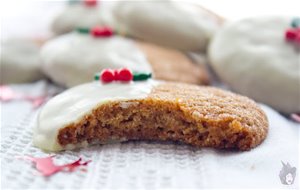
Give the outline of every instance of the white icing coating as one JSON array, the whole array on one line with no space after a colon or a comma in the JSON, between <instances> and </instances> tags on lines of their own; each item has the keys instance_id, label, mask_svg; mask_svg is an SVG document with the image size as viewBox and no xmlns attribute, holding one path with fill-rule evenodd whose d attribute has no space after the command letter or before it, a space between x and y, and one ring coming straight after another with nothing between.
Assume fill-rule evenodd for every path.
<instances>
[{"instance_id":1,"label":"white icing coating","mask_svg":"<svg viewBox=\"0 0 300 190\"><path fill-rule=\"evenodd\" d=\"M115 36L107 38L95 38L88 34L82 34L75 32L58 37L48 42L42 49L41 56L42 56L43 64L42 69L51 79L59 84L70 87L87 82L92 80L95 73L99 72L103 69L108 68L116 69L125 67L133 70L134 71L149 72L153 71L145 56L131 40L119 36Z\"/></svg>"},{"instance_id":2,"label":"white icing coating","mask_svg":"<svg viewBox=\"0 0 300 190\"><path fill-rule=\"evenodd\" d=\"M78 27L88 27L88 28L96 26L110 25L110 22L112 22L110 7L109 3L104 2L100 2L95 6L87 6L82 2L83 3L78 3L69 5L55 18L52 24L52 29L54 33L59 34L70 32Z\"/></svg>"},{"instance_id":3,"label":"white icing coating","mask_svg":"<svg viewBox=\"0 0 300 190\"><path fill-rule=\"evenodd\" d=\"M102 84L98 82L87 83L70 89L52 98L43 108L39 114L36 127L34 131L34 139L33 141L34 145L45 150L58 151L64 149L58 144L57 139L58 131L67 125L75 122L91 112L95 108L102 104L113 101L124 100L132 100L145 98L151 91L153 87L160 82L152 80L146 80L148 81L124 83L117 83Z\"/></svg>"},{"instance_id":4,"label":"white icing coating","mask_svg":"<svg viewBox=\"0 0 300 190\"><path fill-rule=\"evenodd\" d=\"M115 27L118 28L131 36L162 45L178 49L192 51L205 51L211 37L220 26L220 19L211 13L198 6L184 2L166 1L119 1L112 10L115 21Z\"/></svg>"},{"instance_id":5,"label":"white icing coating","mask_svg":"<svg viewBox=\"0 0 300 190\"><path fill-rule=\"evenodd\" d=\"M5 84L6 83L15 83L32 82L36 80L41 79L43 76L40 68L41 66L40 52L40 48L34 41L27 39L9 39L1 43L1 60L0 64L1 70L1 83Z\"/></svg>"},{"instance_id":6,"label":"white icing coating","mask_svg":"<svg viewBox=\"0 0 300 190\"><path fill-rule=\"evenodd\" d=\"M282 112L289 113L300 111L300 47L297 49L296 45L285 41L285 32L290 26L292 18L278 17L273 17L265 17L246 19L228 25L219 33L213 41L209 49L209 56L213 67L222 80L229 84L234 90L250 97L256 100L267 104Z\"/></svg>"}]
</instances>

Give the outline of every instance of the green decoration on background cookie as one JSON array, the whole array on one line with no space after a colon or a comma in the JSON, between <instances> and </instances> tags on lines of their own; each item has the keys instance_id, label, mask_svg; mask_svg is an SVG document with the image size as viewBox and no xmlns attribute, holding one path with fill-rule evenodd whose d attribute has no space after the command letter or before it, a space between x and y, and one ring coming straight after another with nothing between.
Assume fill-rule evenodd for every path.
<instances>
[{"instance_id":1,"label":"green decoration on background cookie","mask_svg":"<svg viewBox=\"0 0 300 190\"><path fill-rule=\"evenodd\" d=\"M100 73L96 73L94 76L94 80L99 80L100 78Z\"/></svg>"},{"instance_id":2,"label":"green decoration on background cookie","mask_svg":"<svg viewBox=\"0 0 300 190\"><path fill-rule=\"evenodd\" d=\"M75 29L77 30L76 31L83 34L87 34L90 33L90 29L89 28L79 27Z\"/></svg>"},{"instance_id":3,"label":"green decoration on background cookie","mask_svg":"<svg viewBox=\"0 0 300 190\"><path fill-rule=\"evenodd\" d=\"M294 28L299 28L300 26L300 18L298 17L297 17L293 19L291 23L291 26Z\"/></svg>"},{"instance_id":4,"label":"green decoration on background cookie","mask_svg":"<svg viewBox=\"0 0 300 190\"><path fill-rule=\"evenodd\" d=\"M68 3L70 5L77 4L81 2L81 0L69 0Z\"/></svg>"}]
</instances>

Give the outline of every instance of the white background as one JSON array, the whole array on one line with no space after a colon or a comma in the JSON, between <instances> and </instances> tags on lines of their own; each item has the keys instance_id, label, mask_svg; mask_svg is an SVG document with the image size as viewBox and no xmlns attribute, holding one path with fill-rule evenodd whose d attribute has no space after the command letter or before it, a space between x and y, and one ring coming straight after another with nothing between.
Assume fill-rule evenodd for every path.
<instances>
[{"instance_id":1,"label":"white background","mask_svg":"<svg viewBox=\"0 0 300 190\"><path fill-rule=\"evenodd\" d=\"M0 8L1 24L1 38L5 38L11 36L40 37L44 37L48 35L50 22L55 15L62 9L65 3L64 1L44 0L1 0ZM213 11L229 20L236 20L245 17L263 15L283 15L300 16L300 1L294 0L187 0L187 2L192 2L197 3Z\"/></svg>"}]
</instances>

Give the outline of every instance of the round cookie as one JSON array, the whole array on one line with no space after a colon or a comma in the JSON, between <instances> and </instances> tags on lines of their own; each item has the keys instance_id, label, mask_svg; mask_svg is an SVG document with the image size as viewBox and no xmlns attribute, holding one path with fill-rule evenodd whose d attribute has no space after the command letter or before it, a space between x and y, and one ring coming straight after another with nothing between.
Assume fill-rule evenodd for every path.
<instances>
[{"instance_id":1,"label":"round cookie","mask_svg":"<svg viewBox=\"0 0 300 190\"><path fill-rule=\"evenodd\" d=\"M53 20L52 27L52 31L57 35L59 35L70 32L79 27L90 27L98 25L100 26L104 25L108 25L111 19L111 16L108 3L100 1L92 0L84 0L74 1L69 1L69 2L65 9Z\"/></svg>"},{"instance_id":2,"label":"round cookie","mask_svg":"<svg viewBox=\"0 0 300 190\"><path fill-rule=\"evenodd\" d=\"M33 141L34 145L45 150L54 151L84 147L90 144L101 144L131 140L155 140L180 142L199 147L210 147L231 149L248 150L260 144L266 137L268 130L268 122L265 113L250 99L220 89L186 84L150 80L124 83L116 82L102 84L98 81L77 86L66 91L50 100L40 112L34 132Z\"/></svg>"},{"instance_id":3,"label":"round cookie","mask_svg":"<svg viewBox=\"0 0 300 190\"><path fill-rule=\"evenodd\" d=\"M115 35L107 38L96 38L91 35L74 32L59 37L50 41L42 48L43 70L54 82L64 86L70 87L90 81L92 76L97 72L105 68L110 68L114 69L121 68L128 68L137 72L153 72L154 77L159 79L199 84L208 84L208 76L204 67L193 63L186 55L176 50L164 48L159 46L143 42L137 42L128 38Z\"/></svg>"},{"instance_id":4,"label":"round cookie","mask_svg":"<svg viewBox=\"0 0 300 190\"><path fill-rule=\"evenodd\" d=\"M212 66L220 78L236 91L240 93L248 96L260 102L267 104L280 111L286 113L300 112L300 45L285 39L285 33L291 26L292 18L284 17L274 16L272 17L261 17L245 19L228 25L216 35L209 48L209 55Z\"/></svg>"},{"instance_id":5,"label":"round cookie","mask_svg":"<svg viewBox=\"0 0 300 190\"><path fill-rule=\"evenodd\" d=\"M205 51L210 39L216 31L221 27L222 19L211 12L197 5L190 4L185 2L167 1L142 1L138 2L134 1L120 1L113 7L112 11L115 27L116 28L130 36L157 44L177 49L188 51Z\"/></svg>"},{"instance_id":6,"label":"round cookie","mask_svg":"<svg viewBox=\"0 0 300 190\"><path fill-rule=\"evenodd\" d=\"M1 60L0 64L1 68L1 74L0 76L1 80L1 84L14 83L19 83L32 82L40 79L44 76L41 70L40 47L40 42L28 39L14 39L12 38L1 42Z\"/></svg>"}]
</instances>

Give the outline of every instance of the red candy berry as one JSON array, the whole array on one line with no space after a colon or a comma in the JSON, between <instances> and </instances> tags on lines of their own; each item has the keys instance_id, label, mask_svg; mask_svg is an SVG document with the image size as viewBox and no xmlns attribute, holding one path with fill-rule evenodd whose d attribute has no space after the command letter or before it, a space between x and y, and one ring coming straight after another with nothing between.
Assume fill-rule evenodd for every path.
<instances>
[{"instance_id":1,"label":"red candy berry","mask_svg":"<svg viewBox=\"0 0 300 190\"><path fill-rule=\"evenodd\" d=\"M91 7L98 5L97 4L97 0L84 0L85 5Z\"/></svg>"},{"instance_id":2,"label":"red candy berry","mask_svg":"<svg viewBox=\"0 0 300 190\"><path fill-rule=\"evenodd\" d=\"M108 27L103 27L102 30L102 35L106 37L109 37L113 35L113 31L112 28Z\"/></svg>"},{"instance_id":3,"label":"red candy berry","mask_svg":"<svg viewBox=\"0 0 300 190\"><path fill-rule=\"evenodd\" d=\"M128 69L126 68L122 68L124 69L116 70L106 69L101 72L100 78L102 82L107 83L114 81L120 81L127 82L133 80L133 76L132 72Z\"/></svg>"},{"instance_id":4,"label":"red candy berry","mask_svg":"<svg viewBox=\"0 0 300 190\"><path fill-rule=\"evenodd\" d=\"M118 76L118 80L123 81L131 81L133 79L133 75L131 71L129 69L125 68L124 68L120 70L119 69Z\"/></svg>"},{"instance_id":5,"label":"red candy berry","mask_svg":"<svg viewBox=\"0 0 300 190\"><path fill-rule=\"evenodd\" d=\"M95 37L109 37L113 35L113 30L111 28L107 27L95 27L91 29L91 34Z\"/></svg>"},{"instance_id":6,"label":"red candy berry","mask_svg":"<svg viewBox=\"0 0 300 190\"><path fill-rule=\"evenodd\" d=\"M285 34L286 39L289 40L295 40L297 36L297 31L294 29L288 29Z\"/></svg>"},{"instance_id":7,"label":"red candy berry","mask_svg":"<svg viewBox=\"0 0 300 190\"><path fill-rule=\"evenodd\" d=\"M294 43L300 44L300 28L291 28L287 30L285 34L286 39L289 41L296 42Z\"/></svg>"},{"instance_id":8,"label":"red candy berry","mask_svg":"<svg viewBox=\"0 0 300 190\"><path fill-rule=\"evenodd\" d=\"M114 70L114 80L119 80L119 71L118 70Z\"/></svg>"},{"instance_id":9,"label":"red candy berry","mask_svg":"<svg viewBox=\"0 0 300 190\"><path fill-rule=\"evenodd\" d=\"M102 71L101 74L101 81L106 83L111 82L115 79L114 75L114 71L113 71L109 69L106 69Z\"/></svg>"}]
</instances>

